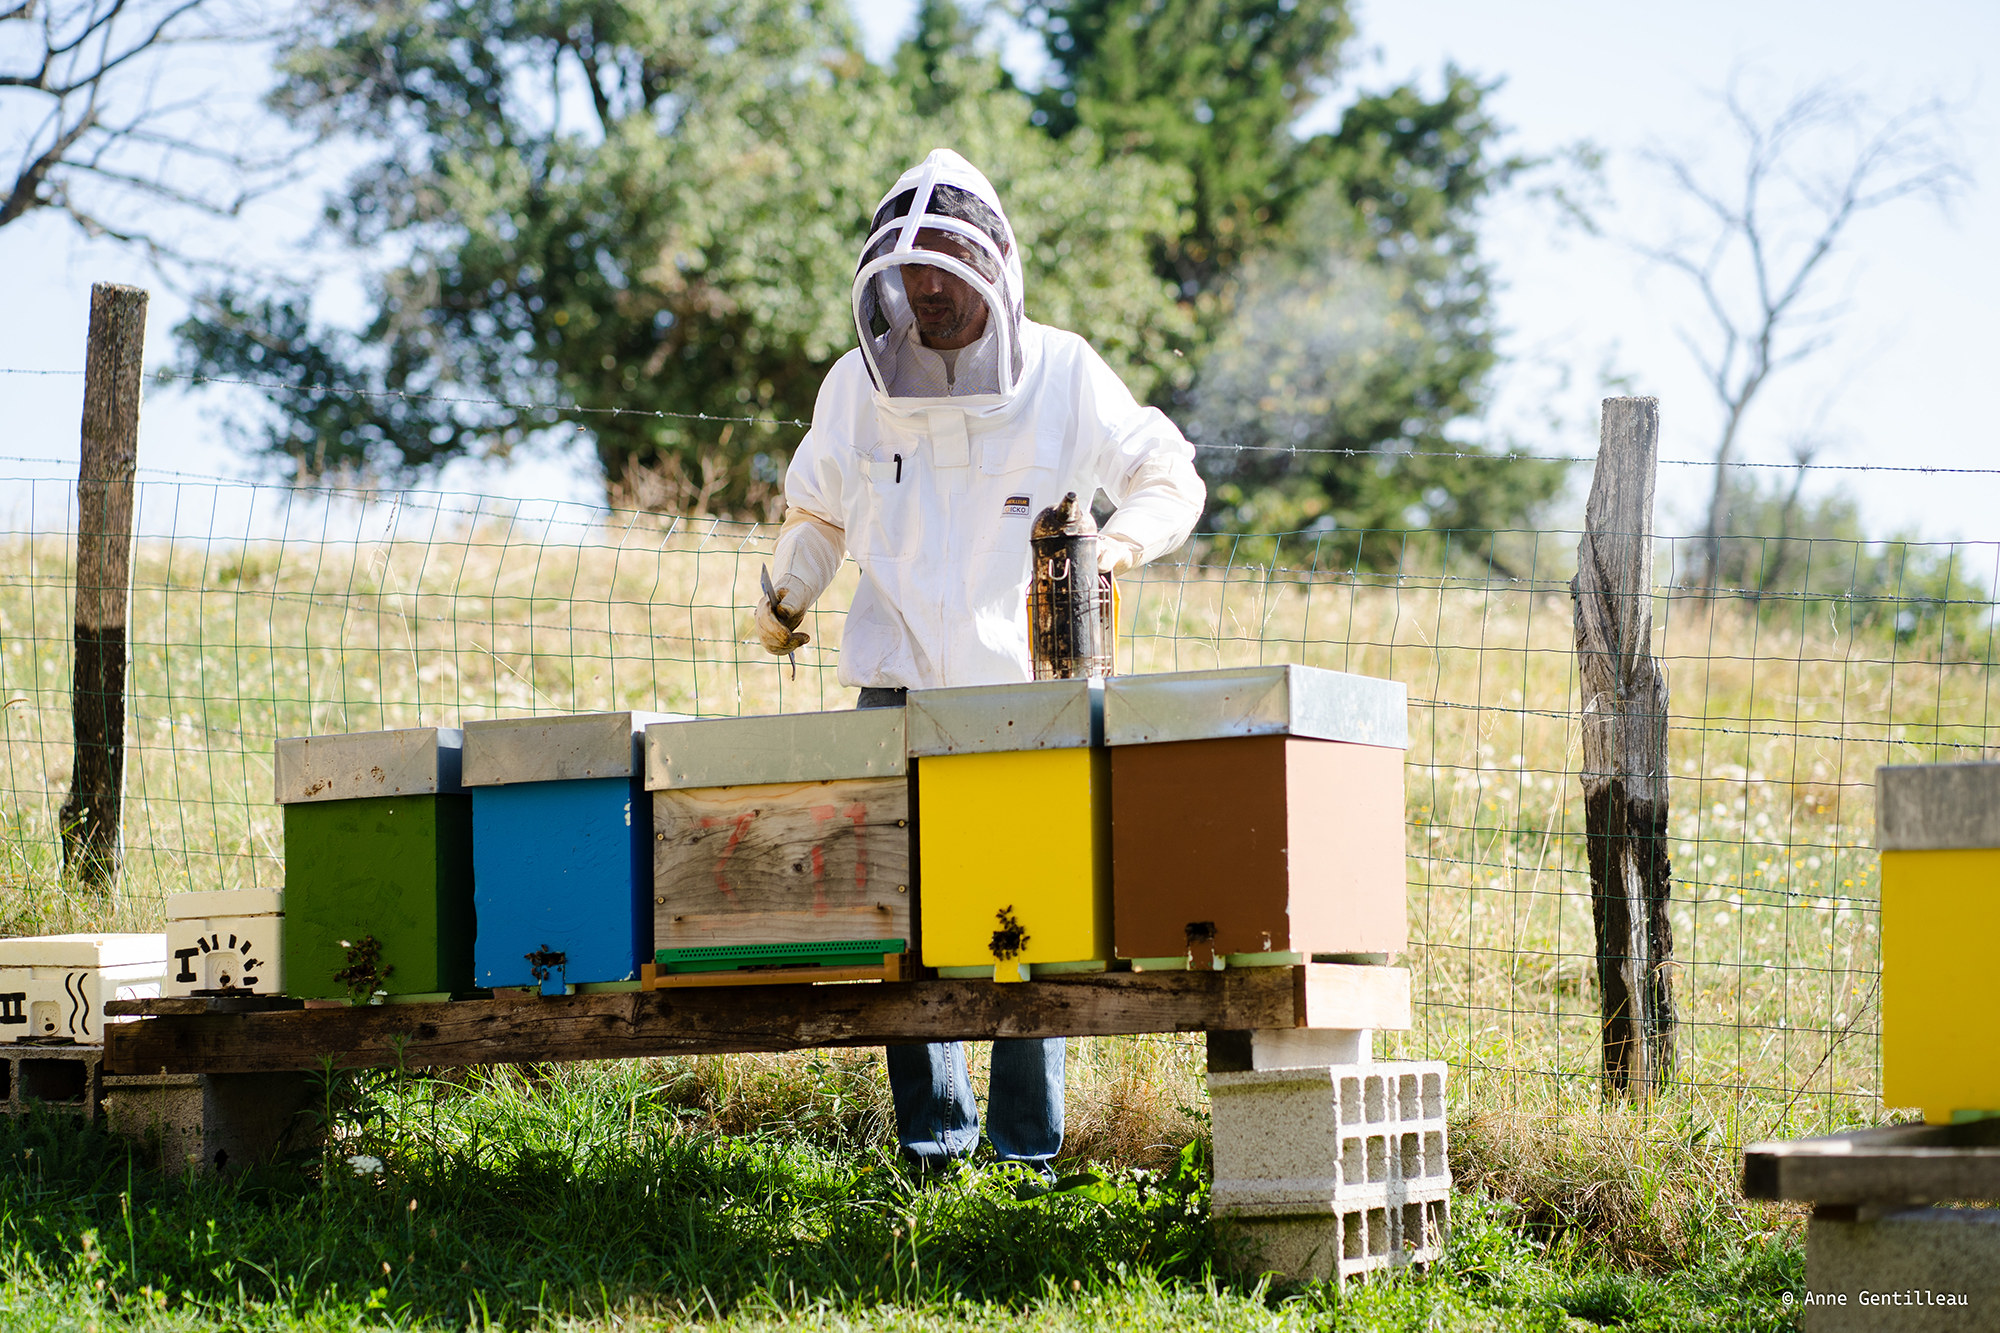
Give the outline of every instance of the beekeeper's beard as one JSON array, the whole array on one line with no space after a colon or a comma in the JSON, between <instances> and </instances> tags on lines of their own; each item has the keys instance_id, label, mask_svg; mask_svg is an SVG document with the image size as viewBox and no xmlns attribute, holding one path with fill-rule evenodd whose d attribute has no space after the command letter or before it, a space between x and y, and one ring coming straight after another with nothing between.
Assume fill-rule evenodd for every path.
<instances>
[{"instance_id":1,"label":"beekeeper's beard","mask_svg":"<svg viewBox=\"0 0 2000 1333\"><path fill-rule=\"evenodd\" d=\"M971 286L950 273L928 265L912 264L902 268L905 291L919 334L926 345L934 348L968 346L983 334L988 314L986 302Z\"/></svg>"}]
</instances>

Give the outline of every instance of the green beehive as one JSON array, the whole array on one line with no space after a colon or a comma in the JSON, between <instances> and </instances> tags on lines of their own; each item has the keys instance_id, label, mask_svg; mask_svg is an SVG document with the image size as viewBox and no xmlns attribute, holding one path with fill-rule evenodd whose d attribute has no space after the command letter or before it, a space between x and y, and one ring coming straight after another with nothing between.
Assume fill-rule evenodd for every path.
<instances>
[{"instance_id":1,"label":"green beehive","mask_svg":"<svg viewBox=\"0 0 2000 1333\"><path fill-rule=\"evenodd\" d=\"M388 996L443 995L471 989L473 936L471 799L460 784L461 733L453 729L423 728L389 732L279 740L274 767L277 801L284 807L286 919L284 961L287 993L297 997L359 999L379 992Z\"/></svg>"}]
</instances>

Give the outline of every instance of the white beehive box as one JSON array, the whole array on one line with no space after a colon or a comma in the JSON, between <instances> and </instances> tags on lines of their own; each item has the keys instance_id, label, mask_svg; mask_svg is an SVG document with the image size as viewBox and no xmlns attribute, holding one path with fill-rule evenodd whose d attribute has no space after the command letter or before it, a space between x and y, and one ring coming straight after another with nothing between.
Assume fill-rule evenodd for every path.
<instances>
[{"instance_id":1,"label":"white beehive box","mask_svg":"<svg viewBox=\"0 0 2000 1333\"><path fill-rule=\"evenodd\" d=\"M0 939L0 1042L31 1040L66 1040L90 1045L101 1042L105 1003L110 1000L159 997L166 968L166 936L159 934L72 934L51 936Z\"/></svg>"},{"instance_id":2,"label":"white beehive box","mask_svg":"<svg viewBox=\"0 0 2000 1333\"><path fill-rule=\"evenodd\" d=\"M274 889L240 889L182 893L168 897L166 944L168 966L163 990L167 996L229 994L283 995L283 890Z\"/></svg>"}]
</instances>

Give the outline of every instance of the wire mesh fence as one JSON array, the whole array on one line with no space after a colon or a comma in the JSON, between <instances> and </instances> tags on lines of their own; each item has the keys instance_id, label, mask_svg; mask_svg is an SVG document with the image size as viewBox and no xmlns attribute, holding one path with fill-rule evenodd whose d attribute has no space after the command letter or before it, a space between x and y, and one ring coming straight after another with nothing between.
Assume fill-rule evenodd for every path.
<instances>
[{"instance_id":1,"label":"wire mesh fence","mask_svg":"<svg viewBox=\"0 0 2000 1333\"><path fill-rule=\"evenodd\" d=\"M13 933L93 926L156 928L170 891L280 884L284 856L271 791L272 742L282 736L458 723L491 716L633 708L724 715L849 706L835 675L851 565L811 615L796 677L750 642L749 615L776 529L748 523L439 492L309 489L183 478L141 481L131 603L123 876L108 904L64 886L57 821L71 764L69 704L75 493L72 482L0 479L0 880L0 930ZM1998 544L1728 539L1729 568L1752 574L1711 597L1690 585L1705 556L1697 538L1659 542L1654 649L1670 676L1677 1087L1727 1109L1731 1138L1878 1117L1878 901L1871 787L1876 764L1978 756L1989 747ZM1580 533L1415 531L1200 537L1124 580L1118 670L1129 672L1291 662L1392 677L1409 686L1408 869L1417 1025L1390 1053L1452 1060L1471 1099L1545 1107L1551 1095L1594 1097L1601 1049L1579 762L1578 691L1569 588Z\"/></svg>"}]
</instances>

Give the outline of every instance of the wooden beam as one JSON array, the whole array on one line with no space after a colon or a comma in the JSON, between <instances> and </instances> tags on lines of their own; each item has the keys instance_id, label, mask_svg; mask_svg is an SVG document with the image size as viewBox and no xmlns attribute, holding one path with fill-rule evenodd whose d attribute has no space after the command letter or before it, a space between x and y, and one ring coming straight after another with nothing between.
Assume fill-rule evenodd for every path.
<instances>
[{"instance_id":1,"label":"wooden beam","mask_svg":"<svg viewBox=\"0 0 2000 1333\"><path fill-rule=\"evenodd\" d=\"M1747 1198L1812 1203L1823 1206L1918 1206L1949 1202L2000 1198L2000 1122L1986 1121L1962 1125L1917 1125L1892 1127L1800 1140L1753 1143L1744 1149L1743 1191Z\"/></svg>"},{"instance_id":2,"label":"wooden beam","mask_svg":"<svg viewBox=\"0 0 2000 1333\"><path fill-rule=\"evenodd\" d=\"M1408 1030L1413 1024L1411 973L1404 967L1311 964L1294 969L1298 1026L1321 1029Z\"/></svg>"},{"instance_id":3,"label":"wooden beam","mask_svg":"<svg viewBox=\"0 0 2000 1333\"><path fill-rule=\"evenodd\" d=\"M1643 1099L1670 1079L1674 1060L1674 1005L1672 987L1671 867L1668 853L1667 682L1651 654L1653 579L1652 545L1658 433L1657 399L1613 397L1602 402L1601 439L1572 589L1582 702L1582 784L1600 987L1605 1095Z\"/></svg>"},{"instance_id":4,"label":"wooden beam","mask_svg":"<svg viewBox=\"0 0 2000 1333\"><path fill-rule=\"evenodd\" d=\"M1401 968L1312 965L1219 971L1080 974L1007 984L972 979L809 986L734 987L490 999L261 1013L173 1014L106 1026L105 1069L114 1074L271 1072L336 1067L424 1067L751 1052L957 1039L1141 1034L1301 1027L1386 1027L1396 1009L1381 994L1401 987L1407 1016L1408 973Z\"/></svg>"}]
</instances>

